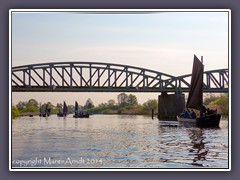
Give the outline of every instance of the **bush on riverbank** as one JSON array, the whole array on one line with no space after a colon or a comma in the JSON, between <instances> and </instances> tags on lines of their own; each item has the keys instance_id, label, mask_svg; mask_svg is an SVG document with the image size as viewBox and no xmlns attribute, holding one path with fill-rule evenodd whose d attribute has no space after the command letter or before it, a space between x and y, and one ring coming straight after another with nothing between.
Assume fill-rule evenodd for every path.
<instances>
[{"instance_id":1,"label":"bush on riverbank","mask_svg":"<svg viewBox=\"0 0 240 180\"><path fill-rule=\"evenodd\" d=\"M229 111L228 94L224 93L226 94L222 94L218 95L212 94L205 98L204 103L204 105L211 109L217 109L218 113L222 114L223 115L228 115L229 113Z\"/></svg>"},{"instance_id":2,"label":"bush on riverbank","mask_svg":"<svg viewBox=\"0 0 240 180\"><path fill-rule=\"evenodd\" d=\"M147 115L152 113L152 109L154 109L155 114L157 111L158 104L156 99L150 99L142 105L138 104L130 104L124 103L116 105L109 104L105 104L103 103L96 107L87 109L84 109L85 112L89 112L91 114L123 114L142 115Z\"/></svg>"},{"instance_id":3,"label":"bush on riverbank","mask_svg":"<svg viewBox=\"0 0 240 180\"><path fill-rule=\"evenodd\" d=\"M219 98L209 104L212 105L217 105L218 109L220 109L221 113L221 114L226 115L228 115L229 111L228 110L229 107L228 102L228 95L226 94L222 94Z\"/></svg>"},{"instance_id":4,"label":"bush on riverbank","mask_svg":"<svg viewBox=\"0 0 240 180\"><path fill-rule=\"evenodd\" d=\"M13 119L19 116L20 114L18 108L16 106L12 106L12 117Z\"/></svg>"}]
</instances>

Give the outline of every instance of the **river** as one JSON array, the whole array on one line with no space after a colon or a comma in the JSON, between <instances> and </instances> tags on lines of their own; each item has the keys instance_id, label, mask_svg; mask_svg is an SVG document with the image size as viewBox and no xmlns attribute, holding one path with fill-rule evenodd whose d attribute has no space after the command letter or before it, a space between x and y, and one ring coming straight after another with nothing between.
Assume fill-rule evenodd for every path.
<instances>
[{"instance_id":1,"label":"river","mask_svg":"<svg viewBox=\"0 0 240 180\"><path fill-rule=\"evenodd\" d=\"M54 115L47 118L33 117L20 117L12 120L12 168L19 167L25 168L46 167L44 168L60 167L83 168L228 168L229 161L228 160L228 120L221 118L220 129L202 129L191 126L184 126L175 121L160 121L156 118L152 120L149 116L110 115L94 115L89 118L75 119L70 115L65 118L60 118Z\"/></svg>"}]
</instances>

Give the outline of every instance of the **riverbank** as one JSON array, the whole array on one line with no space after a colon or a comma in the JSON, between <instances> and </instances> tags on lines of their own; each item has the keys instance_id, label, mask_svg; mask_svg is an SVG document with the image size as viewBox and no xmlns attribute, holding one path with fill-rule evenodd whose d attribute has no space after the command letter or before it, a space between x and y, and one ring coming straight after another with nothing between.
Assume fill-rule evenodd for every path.
<instances>
[{"instance_id":1,"label":"riverbank","mask_svg":"<svg viewBox=\"0 0 240 180\"><path fill-rule=\"evenodd\" d=\"M93 116L94 114L107 115L152 115L149 113L145 113L129 112L125 112L119 113L116 111L112 111L110 112L94 113L93 112ZM25 113L20 113L19 117L20 116L39 116L39 113L37 112L23 112ZM157 113L154 113L154 116L157 116ZM55 113L54 115L56 115Z\"/></svg>"},{"instance_id":2,"label":"riverbank","mask_svg":"<svg viewBox=\"0 0 240 180\"><path fill-rule=\"evenodd\" d=\"M30 115L35 116L39 116L39 112L23 112L18 115L20 116L32 116Z\"/></svg>"},{"instance_id":3,"label":"riverbank","mask_svg":"<svg viewBox=\"0 0 240 180\"><path fill-rule=\"evenodd\" d=\"M130 111L126 111L119 113L116 109L116 111L111 110L113 111L102 112L100 113L93 113L92 115L98 114L101 115L139 115L148 116L152 116L151 112L147 113L142 113ZM37 112L23 112L25 113L20 113L19 117L20 116L39 116L39 113ZM171 116L171 118L169 117L163 118L165 119L172 120L176 119L174 115L174 117ZM228 119L229 116L227 115L222 115L222 118L227 119ZM159 113L154 113L154 117L156 117L158 114ZM54 115L56 115L55 113Z\"/></svg>"}]
</instances>

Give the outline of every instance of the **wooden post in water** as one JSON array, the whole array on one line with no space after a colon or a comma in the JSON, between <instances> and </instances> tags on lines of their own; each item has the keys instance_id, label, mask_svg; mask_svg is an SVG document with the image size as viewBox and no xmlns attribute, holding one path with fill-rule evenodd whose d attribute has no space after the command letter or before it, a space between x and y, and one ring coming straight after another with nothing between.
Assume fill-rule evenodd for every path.
<instances>
[{"instance_id":1,"label":"wooden post in water","mask_svg":"<svg viewBox=\"0 0 240 180\"><path fill-rule=\"evenodd\" d=\"M154 119L154 108L152 108L152 119Z\"/></svg>"}]
</instances>

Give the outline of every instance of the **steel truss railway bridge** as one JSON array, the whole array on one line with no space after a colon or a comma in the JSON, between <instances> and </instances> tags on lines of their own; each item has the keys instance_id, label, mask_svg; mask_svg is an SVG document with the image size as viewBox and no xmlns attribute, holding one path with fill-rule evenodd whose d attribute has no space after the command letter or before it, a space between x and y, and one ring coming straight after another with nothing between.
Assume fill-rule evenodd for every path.
<instances>
[{"instance_id":1,"label":"steel truss railway bridge","mask_svg":"<svg viewBox=\"0 0 240 180\"><path fill-rule=\"evenodd\" d=\"M191 78L191 74L180 76L173 76L164 73L142 68L132 66L116 64L93 62L52 62L54 63L34 64L26 65L22 66L12 67L12 92L54 92L52 91L60 92L176 92L174 93L188 92L189 90ZM217 69L219 70L204 71L204 92L223 93L228 92L228 69Z\"/></svg>"}]
</instances>

